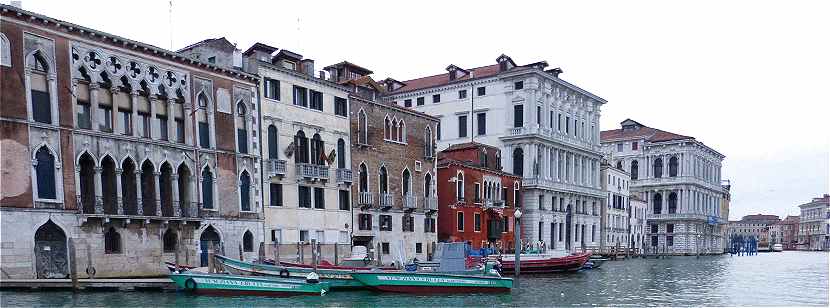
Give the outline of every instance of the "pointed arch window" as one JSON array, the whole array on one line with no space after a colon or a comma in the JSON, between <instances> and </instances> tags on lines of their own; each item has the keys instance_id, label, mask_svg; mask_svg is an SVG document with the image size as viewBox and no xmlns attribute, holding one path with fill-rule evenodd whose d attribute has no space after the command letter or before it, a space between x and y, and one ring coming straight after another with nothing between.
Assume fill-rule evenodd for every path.
<instances>
[{"instance_id":1,"label":"pointed arch window","mask_svg":"<svg viewBox=\"0 0 830 308\"><path fill-rule=\"evenodd\" d=\"M240 177L240 205L241 211L251 211L251 199L250 197L251 181L247 171L243 171Z\"/></svg>"},{"instance_id":2,"label":"pointed arch window","mask_svg":"<svg viewBox=\"0 0 830 308\"><path fill-rule=\"evenodd\" d=\"M199 109L197 113L198 130L200 147L205 148L211 148L210 135L210 127L208 119L208 99L206 94L202 92L197 98L198 102Z\"/></svg>"},{"instance_id":3,"label":"pointed arch window","mask_svg":"<svg viewBox=\"0 0 830 308\"><path fill-rule=\"evenodd\" d=\"M382 166L379 171L379 189L380 193L384 194L388 193L388 175L387 170L385 166Z\"/></svg>"},{"instance_id":4,"label":"pointed arch window","mask_svg":"<svg viewBox=\"0 0 830 308\"><path fill-rule=\"evenodd\" d=\"M4 66L11 67L11 63L10 44L6 36L2 34L0 34L0 66Z\"/></svg>"},{"instance_id":5,"label":"pointed arch window","mask_svg":"<svg viewBox=\"0 0 830 308\"><path fill-rule=\"evenodd\" d=\"M121 237L119 233L111 226L104 234L104 242L105 254L118 254L122 253L122 248Z\"/></svg>"},{"instance_id":6,"label":"pointed arch window","mask_svg":"<svg viewBox=\"0 0 830 308\"><path fill-rule=\"evenodd\" d=\"M386 116L384 120L384 139L389 140L391 139L392 128L392 124L388 116Z\"/></svg>"},{"instance_id":7,"label":"pointed arch window","mask_svg":"<svg viewBox=\"0 0 830 308\"><path fill-rule=\"evenodd\" d=\"M402 176L402 195L407 196L411 195L411 184L412 184L410 171L408 169L404 169Z\"/></svg>"},{"instance_id":8,"label":"pointed arch window","mask_svg":"<svg viewBox=\"0 0 830 308\"><path fill-rule=\"evenodd\" d=\"M406 129L406 125L403 119L400 119L398 123L398 134L397 141L399 142L403 142L405 143L407 138L405 137L407 136Z\"/></svg>"},{"instance_id":9,"label":"pointed arch window","mask_svg":"<svg viewBox=\"0 0 830 308\"><path fill-rule=\"evenodd\" d=\"M204 209L213 209L214 207L213 199L214 191L213 187L214 181L212 172L206 167L202 172L202 201Z\"/></svg>"},{"instance_id":10,"label":"pointed arch window","mask_svg":"<svg viewBox=\"0 0 830 308\"><path fill-rule=\"evenodd\" d=\"M237 117L236 122L237 132L238 152L246 154L248 153L248 142L246 118L246 108L244 103L241 101L237 103Z\"/></svg>"},{"instance_id":11,"label":"pointed arch window","mask_svg":"<svg viewBox=\"0 0 830 308\"><path fill-rule=\"evenodd\" d=\"M367 116L364 110L360 109L358 116L358 126L359 124L358 133L358 142L361 144L368 144L368 125Z\"/></svg>"},{"instance_id":12,"label":"pointed arch window","mask_svg":"<svg viewBox=\"0 0 830 308\"><path fill-rule=\"evenodd\" d=\"M365 164L361 163L359 167L359 191L362 192L368 192L368 175L367 168Z\"/></svg>"},{"instance_id":13,"label":"pointed arch window","mask_svg":"<svg viewBox=\"0 0 830 308\"><path fill-rule=\"evenodd\" d=\"M432 197L432 176L429 172L425 174L424 183L424 198L428 198Z\"/></svg>"},{"instance_id":14,"label":"pointed arch window","mask_svg":"<svg viewBox=\"0 0 830 308\"><path fill-rule=\"evenodd\" d=\"M27 66L30 70L30 96L32 112L32 119L37 122L50 124L52 123L51 102L48 77L50 68L40 51L37 51L27 59Z\"/></svg>"},{"instance_id":15,"label":"pointed arch window","mask_svg":"<svg viewBox=\"0 0 830 308\"><path fill-rule=\"evenodd\" d=\"M276 126L272 125L269 125L268 130L268 139L269 159L279 159L278 146L278 132Z\"/></svg>"},{"instance_id":16,"label":"pointed arch window","mask_svg":"<svg viewBox=\"0 0 830 308\"><path fill-rule=\"evenodd\" d=\"M36 153L36 164L35 168L37 188L37 197L40 199L57 199L56 189L55 162L54 157L46 146L42 146Z\"/></svg>"}]
</instances>

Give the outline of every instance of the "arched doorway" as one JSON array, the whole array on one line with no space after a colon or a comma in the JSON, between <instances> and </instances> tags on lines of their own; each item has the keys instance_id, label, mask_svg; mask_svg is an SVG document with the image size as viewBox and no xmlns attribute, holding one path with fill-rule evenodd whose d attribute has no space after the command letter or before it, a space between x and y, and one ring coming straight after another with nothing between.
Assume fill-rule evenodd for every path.
<instances>
[{"instance_id":1,"label":"arched doorway","mask_svg":"<svg viewBox=\"0 0 830 308\"><path fill-rule=\"evenodd\" d=\"M221 252L221 239L219 234L212 226L208 226L201 234L200 239L200 244L201 254L200 252L201 265L199 265L203 267L208 265L208 250L212 243L213 248L215 253L218 254Z\"/></svg>"},{"instance_id":2,"label":"arched doorway","mask_svg":"<svg viewBox=\"0 0 830 308\"><path fill-rule=\"evenodd\" d=\"M53 278L67 278L68 274L68 268L67 239L65 234L62 229L53 222L49 220L38 229L35 234L35 250L36 276L38 279Z\"/></svg>"}]
</instances>

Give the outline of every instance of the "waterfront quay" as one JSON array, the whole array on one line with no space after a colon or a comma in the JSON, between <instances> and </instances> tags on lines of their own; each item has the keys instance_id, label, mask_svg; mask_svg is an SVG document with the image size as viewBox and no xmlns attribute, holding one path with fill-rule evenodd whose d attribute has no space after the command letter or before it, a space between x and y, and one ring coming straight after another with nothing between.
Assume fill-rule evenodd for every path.
<instances>
[{"instance_id":1,"label":"waterfront quay","mask_svg":"<svg viewBox=\"0 0 830 308\"><path fill-rule=\"evenodd\" d=\"M600 269L564 274L519 277L512 292L504 294L464 294L431 296L372 293L368 291L332 292L320 297L269 298L265 297L217 297L192 295L182 292L137 291L127 292L79 292L63 291L35 292L3 289L0 293L0 307L60 306L92 306L161 307L184 306L202 307L235 306L432 306L436 307L457 306L602 306L828 306L828 253L788 251L780 253L769 253L740 257L727 255L694 257L677 256L659 259L634 258L625 261L607 262Z\"/></svg>"}]
</instances>

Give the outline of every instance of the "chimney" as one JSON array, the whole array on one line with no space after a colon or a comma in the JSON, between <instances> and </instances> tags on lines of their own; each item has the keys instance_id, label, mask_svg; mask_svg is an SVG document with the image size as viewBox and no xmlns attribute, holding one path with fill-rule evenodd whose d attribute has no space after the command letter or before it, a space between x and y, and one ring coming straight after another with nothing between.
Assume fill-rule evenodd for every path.
<instances>
[{"instance_id":1,"label":"chimney","mask_svg":"<svg viewBox=\"0 0 830 308\"><path fill-rule=\"evenodd\" d=\"M326 77L326 73L328 73L324 70L320 70L319 73L319 78L325 80L329 80Z\"/></svg>"},{"instance_id":2,"label":"chimney","mask_svg":"<svg viewBox=\"0 0 830 308\"><path fill-rule=\"evenodd\" d=\"M303 73L313 77L314 73L314 60L310 59L305 59L301 60L301 65Z\"/></svg>"},{"instance_id":3,"label":"chimney","mask_svg":"<svg viewBox=\"0 0 830 308\"><path fill-rule=\"evenodd\" d=\"M340 81L339 78L337 68L333 67L330 67L329 70L329 79L334 82L338 82Z\"/></svg>"},{"instance_id":4,"label":"chimney","mask_svg":"<svg viewBox=\"0 0 830 308\"><path fill-rule=\"evenodd\" d=\"M238 49L234 49L233 54L233 67L238 69L242 69L243 65L243 59L241 51Z\"/></svg>"},{"instance_id":5,"label":"chimney","mask_svg":"<svg viewBox=\"0 0 830 308\"><path fill-rule=\"evenodd\" d=\"M22 1L14 0L10 2L10 5L14 7L19 9L23 9L22 5Z\"/></svg>"},{"instance_id":6,"label":"chimney","mask_svg":"<svg viewBox=\"0 0 830 308\"><path fill-rule=\"evenodd\" d=\"M558 76L564 71L560 68L558 67L547 71L555 77L558 78Z\"/></svg>"}]
</instances>

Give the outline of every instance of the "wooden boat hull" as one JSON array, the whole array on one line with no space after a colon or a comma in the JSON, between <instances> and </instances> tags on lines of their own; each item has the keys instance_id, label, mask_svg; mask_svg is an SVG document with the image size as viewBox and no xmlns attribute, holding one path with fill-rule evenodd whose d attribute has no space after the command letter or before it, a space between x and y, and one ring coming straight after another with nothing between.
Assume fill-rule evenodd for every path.
<instances>
[{"instance_id":1,"label":"wooden boat hull","mask_svg":"<svg viewBox=\"0 0 830 308\"><path fill-rule=\"evenodd\" d=\"M470 276L435 273L400 272L356 272L351 275L365 285L374 290L385 292L412 293L483 293L510 292L513 286L513 279L491 276Z\"/></svg>"},{"instance_id":2,"label":"wooden boat hull","mask_svg":"<svg viewBox=\"0 0 830 308\"><path fill-rule=\"evenodd\" d=\"M538 274L560 272L581 270L592 254L590 253L580 253L563 257L553 257L544 259L524 260L520 260L520 274ZM504 258L501 265L503 273L513 273L515 269L514 259L510 258Z\"/></svg>"},{"instance_id":3,"label":"wooden boat hull","mask_svg":"<svg viewBox=\"0 0 830 308\"><path fill-rule=\"evenodd\" d=\"M247 276L264 276L285 278L298 279L304 280L309 273L313 272L313 268L306 268L260 264L255 264L221 256L216 256L217 261L221 263L224 269L231 274ZM351 289L366 289L366 286L354 279L351 275L353 271L349 270L335 269L318 269L318 275L322 281L328 283L332 289L336 290Z\"/></svg>"},{"instance_id":4,"label":"wooden boat hull","mask_svg":"<svg viewBox=\"0 0 830 308\"><path fill-rule=\"evenodd\" d=\"M310 295L321 296L329 291L329 285L325 283L308 283L304 281L287 279L278 279L262 277L249 277L232 275L210 274L178 273L171 273L170 277L179 289L201 294L226 295L232 296L243 295L282 296Z\"/></svg>"}]
</instances>

